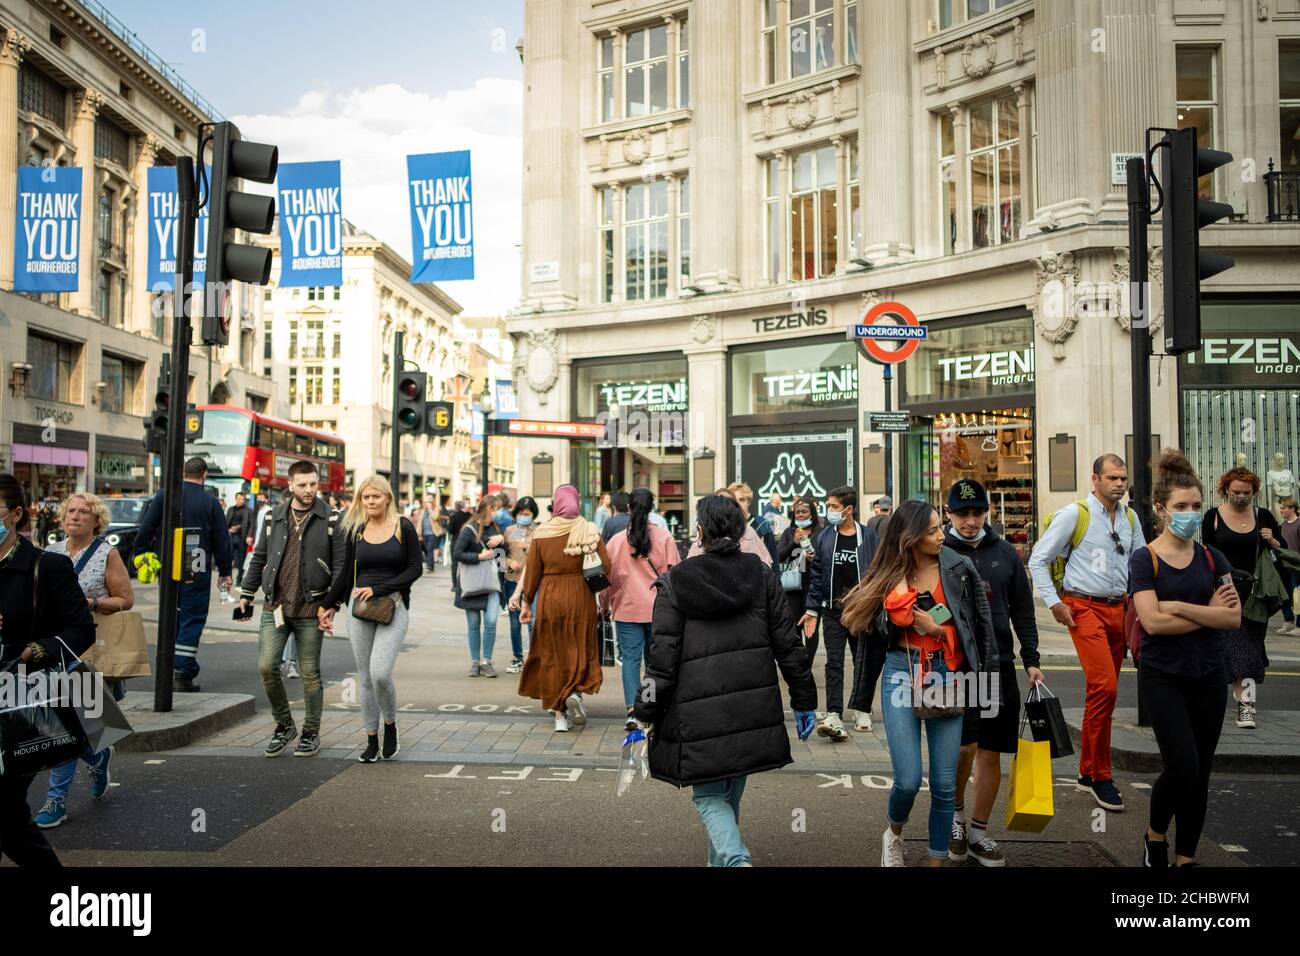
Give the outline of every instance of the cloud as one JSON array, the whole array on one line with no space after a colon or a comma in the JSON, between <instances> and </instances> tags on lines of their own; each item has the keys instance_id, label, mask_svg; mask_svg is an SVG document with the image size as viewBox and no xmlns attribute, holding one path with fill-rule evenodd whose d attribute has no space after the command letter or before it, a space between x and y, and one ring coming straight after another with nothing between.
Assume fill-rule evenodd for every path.
<instances>
[{"instance_id":1,"label":"cloud","mask_svg":"<svg viewBox=\"0 0 1300 956\"><path fill-rule=\"evenodd\" d=\"M406 167L407 154L470 149L475 196L476 280L438 284L470 314L502 314L519 302L521 222L522 83L509 79L483 78L470 87L432 96L391 83L344 92L316 90L306 93L287 112L232 117L247 139L278 144L281 163L337 159L341 161L343 216L385 242L409 261L412 253Z\"/></svg>"}]
</instances>

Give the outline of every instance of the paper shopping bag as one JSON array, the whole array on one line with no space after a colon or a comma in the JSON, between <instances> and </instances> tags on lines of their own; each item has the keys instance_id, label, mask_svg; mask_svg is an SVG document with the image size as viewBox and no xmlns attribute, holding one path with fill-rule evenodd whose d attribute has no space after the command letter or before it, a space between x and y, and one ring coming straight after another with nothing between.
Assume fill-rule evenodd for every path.
<instances>
[{"instance_id":1,"label":"paper shopping bag","mask_svg":"<svg viewBox=\"0 0 1300 956\"><path fill-rule=\"evenodd\" d=\"M1073 755L1074 751L1068 727L1064 718L1060 700L1051 694L1041 682L1032 688L1025 703L1025 709L1033 740L1037 742L1046 742L1050 743L1051 757L1056 758Z\"/></svg>"},{"instance_id":2,"label":"paper shopping bag","mask_svg":"<svg viewBox=\"0 0 1300 956\"><path fill-rule=\"evenodd\" d=\"M105 679L119 679L150 676L151 670L142 616L137 611L124 611L111 614L94 614L96 629L96 639L91 648L82 655L82 660L92 665Z\"/></svg>"},{"instance_id":3,"label":"paper shopping bag","mask_svg":"<svg viewBox=\"0 0 1300 956\"><path fill-rule=\"evenodd\" d=\"M1018 749L1011 766L1006 825L1008 830L1041 833L1054 815L1051 764L1051 744L1047 741L1032 741L1021 738L1018 743Z\"/></svg>"}]
</instances>

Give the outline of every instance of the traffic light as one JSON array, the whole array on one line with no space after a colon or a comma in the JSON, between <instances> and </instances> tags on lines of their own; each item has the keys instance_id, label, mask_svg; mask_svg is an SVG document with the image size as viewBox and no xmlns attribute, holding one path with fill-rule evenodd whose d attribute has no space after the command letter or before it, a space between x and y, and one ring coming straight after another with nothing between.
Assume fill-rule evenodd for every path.
<instances>
[{"instance_id":1,"label":"traffic light","mask_svg":"<svg viewBox=\"0 0 1300 956\"><path fill-rule=\"evenodd\" d=\"M450 436L453 432L453 426L454 406L452 402L442 401L425 403L425 424L424 431L426 435L443 437Z\"/></svg>"},{"instance_id":2,"label":"traffic light","mask_svg":"<svg viewBox=\"0 0 1300 956\"><path fill-rule=\"evenodd\" d=\"M157 382L153 410L145 422L145 448L148 452L161 455L164 451L167 434L170 397L170 355L164 354Z\"/></svg>"},{"instance_id":3,"label":"traffic light","mask_svg":"<svg viewBox=\"0 0 1300 956\"><path fill-rule=\"evenodd\" d=\"M1163 230L1165 353L1175 355L1200 349L1200 281L1230 269L1235 264L1233 258L1200 250L1199 229L1227 217L1234 211L1230 205L1199 198L1198 179L1233 161L1232 153L1197 147L1197 129L1188 128L1167 133L1163 159Z\"/></svg>"},{"instance_id":4,"label":"traffic light","mask_svg":"<svg viewBox=\"0 0 1300 956\"><path fill-rule=\"evenodd\" d=\"M427 382L428 374L418 371L404 371L399 375L395 412L395 426L398 434L425 434L425 413Z\"/></svg>"},{"instance_id":5,"label":"traffic light","mask_svg":"<svg viewBox=\"0 0 1300 956\"><path fill-rule=\"evenodd\" d=\"M243 179L270 184L275 180L278 164L277 146L242 141L238 130L231 122L214 124L212 143L212 177L209 194L209 226L203 307L202 340L204 344L225 345L228 341L233 305L230 283L236 281L265 285L269 279L272 257L271 249L234 242L236 230L265 234L271 231L275 214L275 202L272 197L249 194L236 190L237 181Z\"/></svg>"}]
</instances>

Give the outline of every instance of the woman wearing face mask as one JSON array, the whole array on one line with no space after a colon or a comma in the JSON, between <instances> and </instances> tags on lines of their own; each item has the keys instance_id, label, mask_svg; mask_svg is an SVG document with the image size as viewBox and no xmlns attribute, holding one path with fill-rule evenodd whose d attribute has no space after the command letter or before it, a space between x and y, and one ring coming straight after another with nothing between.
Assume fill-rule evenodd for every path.
<instances>
[{"instance_id":1,"label":"woman wearing face mask","mask_svg":"<svg viewBox=\"0 0 1300 956\"><path fill-rule=\"evenodd\" d=\"M881 696L888 747L895 780L888 802L888 828L883 835L881 866L904 867L902 832L922 783L921 733L924 726L929 756L930 805L928 853L930 867L943 866L948 857L954 815L957 765L959 761L965 706L974 706L968 695L955 693L958 673L979 672L981 693L999 701L999 654L989 605L980 575L970 559L942 546L944 534L938 513L929 503L909 501L902 504L886 525L884 538L862 580L845 598L840 622L852 635L864 635L863 641L885 641L887 651L881 678ZM952 703L952 714L919 715L911 687L918 683L930 698L938 695L937 685L944 687L943 704ZM864 667L855 676L854 702L861 698L867 672ZM937 620L939 604L950 614Z\"/></svg>"},{"instance_id":2,"label":"woman wearing face mask","mask_svg":"<svg viewBox=\"0 0 1300 956\"><path fill-rule=\"evenodd\" d=\"M1254 500L1260 489L1260 479L1243 466L1227 471L1219 480L1217 490L1224 503L1205 513L1201 526L1201 542L1222 552L1231 564L1233 580L1243 607L1252 589L1257 563L1266 550L1281 547L1281 529L1271 512L1255 507ZM1251 620L1243 614L1240 626L1224 633L1224 646L1228 679L1233 685L1233 696L1237 706L1236 727L1248 729L1256 728L1257 685L1263 682L1268 663L1265 645L1267 622Z\"/></svg>"},{"instance_id":3,"label":"woman wearing face mask","mask_svg":"<svg viewBox=\"0 0 1300 956\"><path fill-rule=\"evenodd\" d=\"M66 556L39 551L24 534L31 529L31 507L24 488L12 474L0 472L0 666L7 667L22 662L29 672L60 667L62 662L89 649L95 640L95 630L88 604L71 561ZM35 775L0 774L0 851L18 866L57 868L60 862L39 828L34 824L26 797Z\"/></svg>"},{"instance_id":4,"label":"woman wearing face mask","mask_svg":"<svg viewBox=\"0 0 1300 956\"><path fill-rule=\"evenodd\" d=\"M784 567L794 561L801 562L800 586L798 590L786 590L785 595L793 620L799 621L804 614L813 565L816 560L816 552L811 542L826 526L825 521L818 515L815 501L805 497L798 497L792 507L793 521L783 532L777 544L778 563ZM800 628L809 662L812 667L819 641L819 631L815 629L810 636L804 636L804 630Z\"/></svg>"},{"instance_id":5,"label":"woman wearing face mask","mask_svg":"<svg viewBox=\"0 0 1300 956\"><path fill-rule=\"evenodd\" d=\"M513 599L524 569L538 511L537 503L530 497L522 497L516 504L512 512L513 522L505 531L504 536L508 552L504 586L502 597L509 609L510 631L512 659L507 672L514 675L523 671L524 657L519 602Z\"/></svg>"},{"instance_id":6,"label":"woman wearing face mask","mask_svg":"<svg viewBox=\"0 0 1300 956\"><path fill-rule=\"evenodd\" d=\"M1220 583L1232 573L1228 557L1218 548L1198 546L1192 541L1201 524L1202 486L1187 458L1177 450L1165 449L1154 470L1153 505L1162 532L1151 544L1132 553L1129 570L1130 594L1145 634L1140 651L1138 683L1165 767L1152 788L1149 826L1144 838L1144 867L1168 868L1168 827L1176 820L1176 866L1192 864L1206 813L1209 778L1222 724L1221 716L1225 703L1223 632L1240 627L1242 601L1233 585Z\"/></svg>"},{"instance_id":7,"label":"woman wearing face mask","mask_svg":"<svg viewBox=\"0 0 1300 956\"><path fill-rule=\"evenodd\" d=\"M555 489L551 518L536 529L529 549L521 590L521 624L532 624L534 600L539 618L531 631L531 647L520 679L519 694L542 701L543 706L554 713L556 732L568 732L571 722L585 725L588 716L582 695L599 693L603 677L596 629L597 617L596 601L583 576L584 562L589 555L597 555L604 573L608 576L610 564L604 543L594 524L579 515L579 492L573 485L562 485Z\"/></svg>"}]
</instances>

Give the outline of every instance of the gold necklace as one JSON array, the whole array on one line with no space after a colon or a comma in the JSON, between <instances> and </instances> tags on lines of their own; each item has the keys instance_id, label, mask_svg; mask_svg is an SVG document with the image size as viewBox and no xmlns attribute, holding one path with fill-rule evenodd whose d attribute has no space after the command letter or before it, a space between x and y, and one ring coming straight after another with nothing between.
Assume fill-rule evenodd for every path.
<instances>
[{"instance_id":1,"label":"gold necklace","mask_svg":"<svg viewBox=\"0 0 1300 956\"><path fill-rule=\"evenodd\" d=\"M300 533L311 514L310 509L301 513L302 515L301 520L298 516L299 512L291 507L290 511L293 524L293 529L295 533Z\"/></svg>"}]
</instances>

